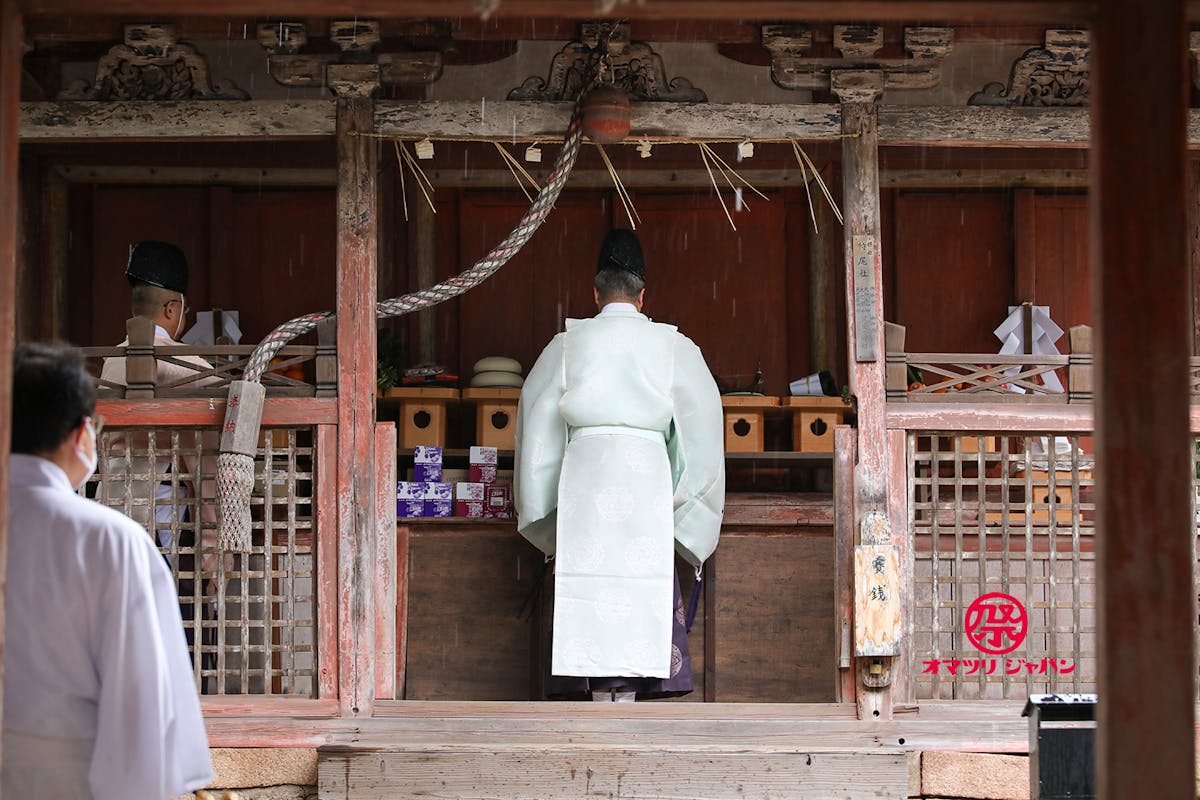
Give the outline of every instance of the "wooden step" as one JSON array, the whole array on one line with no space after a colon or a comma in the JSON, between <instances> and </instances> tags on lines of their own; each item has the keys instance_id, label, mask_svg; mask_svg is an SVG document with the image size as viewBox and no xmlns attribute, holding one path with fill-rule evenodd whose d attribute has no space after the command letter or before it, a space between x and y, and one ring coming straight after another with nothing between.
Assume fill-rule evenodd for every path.
<instances>
[{"instance_id":1,"label":"wooden step","mask_svg":"<svg viewBox=\"0 0 1200 800\"><path fill-rule=\"evenodd\" d=\"M909 781L908 760L904 751L800 752L731 743L721 750L674 747L668 742L636 749L579 742L540 747L506 745L420 746L405 747L399 743L381 750L332 745L320 749L318 760L318 787L321 800L394 800L440 798L463 800L575 800L592 797L736 800L827 800L902 800L908 796Z\"/></svg>"}]
</instances>

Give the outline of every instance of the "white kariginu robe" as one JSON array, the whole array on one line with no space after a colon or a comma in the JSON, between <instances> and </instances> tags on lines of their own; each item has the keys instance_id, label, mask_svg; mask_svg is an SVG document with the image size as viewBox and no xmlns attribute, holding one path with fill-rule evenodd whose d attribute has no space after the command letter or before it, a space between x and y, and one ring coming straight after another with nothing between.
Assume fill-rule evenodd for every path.
<instances>
[{"instance_id":1,"label":"white kariginu robe","mask_svg":"<svg viewBox=\"0 0 1200 800\"><path fill-rule=\"evenodd\" d=\"M627 304L609 304L595 319L573 320L548 344L524 382L517 419L515 491L519 531L542 551L556 556L554 635L551 672L556 675L589 676L669 677L670 669L674 551L698 567L717 545L724 502L723 423L719 392L697 346L670 325L654 323Z\"/></svg>"}]
</instances>

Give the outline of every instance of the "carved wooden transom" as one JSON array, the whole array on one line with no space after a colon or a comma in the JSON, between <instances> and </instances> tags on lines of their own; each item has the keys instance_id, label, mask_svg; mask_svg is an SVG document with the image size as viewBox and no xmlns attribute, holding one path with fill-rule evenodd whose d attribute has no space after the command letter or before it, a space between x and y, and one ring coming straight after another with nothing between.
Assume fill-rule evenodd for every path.
<instances>
[{"instance_id":1,"label":"carved wooden transom","mask_svg":"<svg viewBox=\"0 0 1200 800\"><path fill-rule=\"evenodd\" d=\"M969 99L969 105L1072 106L1084 106L1088 104L1090 93L1090 39L1087 31L1076 29L1053 29L1045 32L1044 47L1029 49L1013 63L1008 86L991 82Z\"/></svg>"},{"instance_id":2,"label":"carved wooden transom","mask_svg":"<svg viewBox=\"0 0 1200 800\"><path fill-rule=\"evenodd\" d=\"M910 27L904 28L904 48L906 56L902 58L885 58L877 56L884 46L883 27L878 25L835 25L833 29L833 45L841 57L813 57L809 55L813 42L813 28L802 24L771 24L762 26L762 42L772 58L771 74L775 83L784 89L821 91L830 89L830 73L860 70L883 72L885 89L928 89L940 84L942 63L953 46L954 33L952 28Z\"/></svg>"},{"instance_id":3,"label":"carved wooden transom","mask_svg":"<svg viewBox=\"0 0 1200 800\"><path fill-rule=\"evenodd\" d=\"M602 78L621 88L637 101L707 102L707 95L682 76L667 80L663 59L645 43L631 41L629 25L625 23L590 22L583 24L580 39L569 43L553 58L547 80L537 76L530 77L507 94L509 100L574 100L584 86L594 58L599 58L603 64Z\"/></svg>"},{"instance_id":4,"label":"carved wooden transom","mask_svg":"<svg viewBox=\"0 0 1200 800\"><path fill-rule=\"evenodd\" d=\"M317 87L328 85L327 67L334 64L374 64L378 66L379 82L391 85L428 85L437 80L443 72L443 55L437 51L379 52L381 42L380 23L376 20L331 20L329 27L329 38L339 49L338 53L302 53L309 41L307 26L299 22L280 22L259 24L256 37L268 54L268 69L273 78L282 85L291 86Z\"/></svg>"},{"instance_id":5,"label":"carved wooden transom","mask_svg":"<svg viewBox=\"0 0 1200 800\"><path fill-rule=\"evenodd\" d=\"M59 100L87 100L91 101L247 99L247 94L228 80L210 84L207 61L190 45L177 42L174 24L148 24L124 26L124 43L115 45L98 61L95 81L90 85L85 81L75 81L59 94Z\"/></svg>"}]
</instances>

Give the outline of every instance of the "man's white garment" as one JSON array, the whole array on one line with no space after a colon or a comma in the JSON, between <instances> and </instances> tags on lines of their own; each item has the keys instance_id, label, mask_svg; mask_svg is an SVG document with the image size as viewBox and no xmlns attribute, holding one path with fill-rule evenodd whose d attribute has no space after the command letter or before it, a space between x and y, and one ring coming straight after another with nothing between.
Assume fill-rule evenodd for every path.
<instances>
[{"instance_id":1,"label":"man's white garment","mask_svg":"<svg viewBox=\"0 0 1200 800\"><path fill-rule=\"evenodd\" d=\"M157 800L190 792L209 783L214 775L172 577L145 530L124 515L75 494L63 469L40 457L12 454L10 464L3 726L3 796Z\"/></svg>"},{"instance_id":2,"label":"man's white garment","mask_svg":"<svg viewBox=\"0 0 1200 800\"><path fill-rule=\"evenodd\" d=\"M120 508L150 531L152 518L158 525L157 537L160 545L168 548L171 544L171 523L177 519L181 506L178 502L181 498L169 481L171 443L169 433L156 437L155 448L165 454L152 460L148 456L131 454L130 450L145 451L149 443L148 437L130 449L122 436L109 439L113 449L106 455L105 480L101 488L101 498L106 504ZM156 382L158 386L167 386L194 377L198 370L158 358L156 362ZM105 358L101 373L101 382L121 386L127 386L126 358ZM156 325L154 343L156 347L179 346L162 327ZM203 370L211 369L211 365L204 359L197 356L176 356L176 360ZM180 448L195 451L190 435L181 435ZM200 378L192 385L199 386L215 382L215 377ZM128 346L128 338L117 346Z\"/></svg>"},{"instance_id":3,"label":"man's white garment","mask_svg":"<svg viewBox=\"0 0 1200 800\"><path fill-rule=\"evenodd\" d=\"M671 326L651 322L629 304L610 304L594 319L566 321L566 329L548 344L524 382L518 411L515 474L516 507L520 532L547 554L556 554L552 674L568 676L670 677L674 550L698 567L715 550L724 503L723 428L719 392L697 346Z\"/></svg>"}]
</instances>

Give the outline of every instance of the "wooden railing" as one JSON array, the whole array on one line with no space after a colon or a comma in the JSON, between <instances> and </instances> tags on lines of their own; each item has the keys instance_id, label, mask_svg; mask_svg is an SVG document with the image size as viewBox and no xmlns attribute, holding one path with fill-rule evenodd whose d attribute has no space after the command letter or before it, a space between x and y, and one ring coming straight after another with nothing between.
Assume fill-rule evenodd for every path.
<instances>
[{"instance_id":1,"label":"wooden railing","mask_svg":"<svg viewBox=\"0 0 1200 800\"><path fill-rule=\"evenodd\" d=\"M156 344L154 325L149 319L135 317L127 321L128 346L82 348L96 382L98 397L135 399L226 396L230 383L242 376L256 345L219 344L198 346L182 344ZM291 345L283 347L262 380L269 397L334 397L337 393L337 360L334 322L328 319L317 327L318 345ZM104 361L111 358L125 359L125 384L102 378ZM162 377L167 373L173 375L169 380ZM296 371L302 374L301 378L293 377ZM196 363L200 358L208 365Z\"/></svg>"},{"instance_id":2,"label":"wooden railing","mask_svg":"<svg viewBox=\"0 0 1200 800\"><path fill-rule=\"evenodd\" d=\"M885 337L887 352L887 378L886 395L889 402L907 401L964 403L983 402L1064 404L1069 403L1090 403L1092 398L1092 368L1091 327L1075 326L1069 332L1071 355L1013 355L962 353L908 353L904 351L905 328L887 322ZM1046 387L1046 376L1055 372L1064 391L1052 391ZM915 382L909 380L910 367L919 371L923 379ZM1193 394L1200 383L1200 376L1193 365Z\"/></svg>"}]
</instances>

